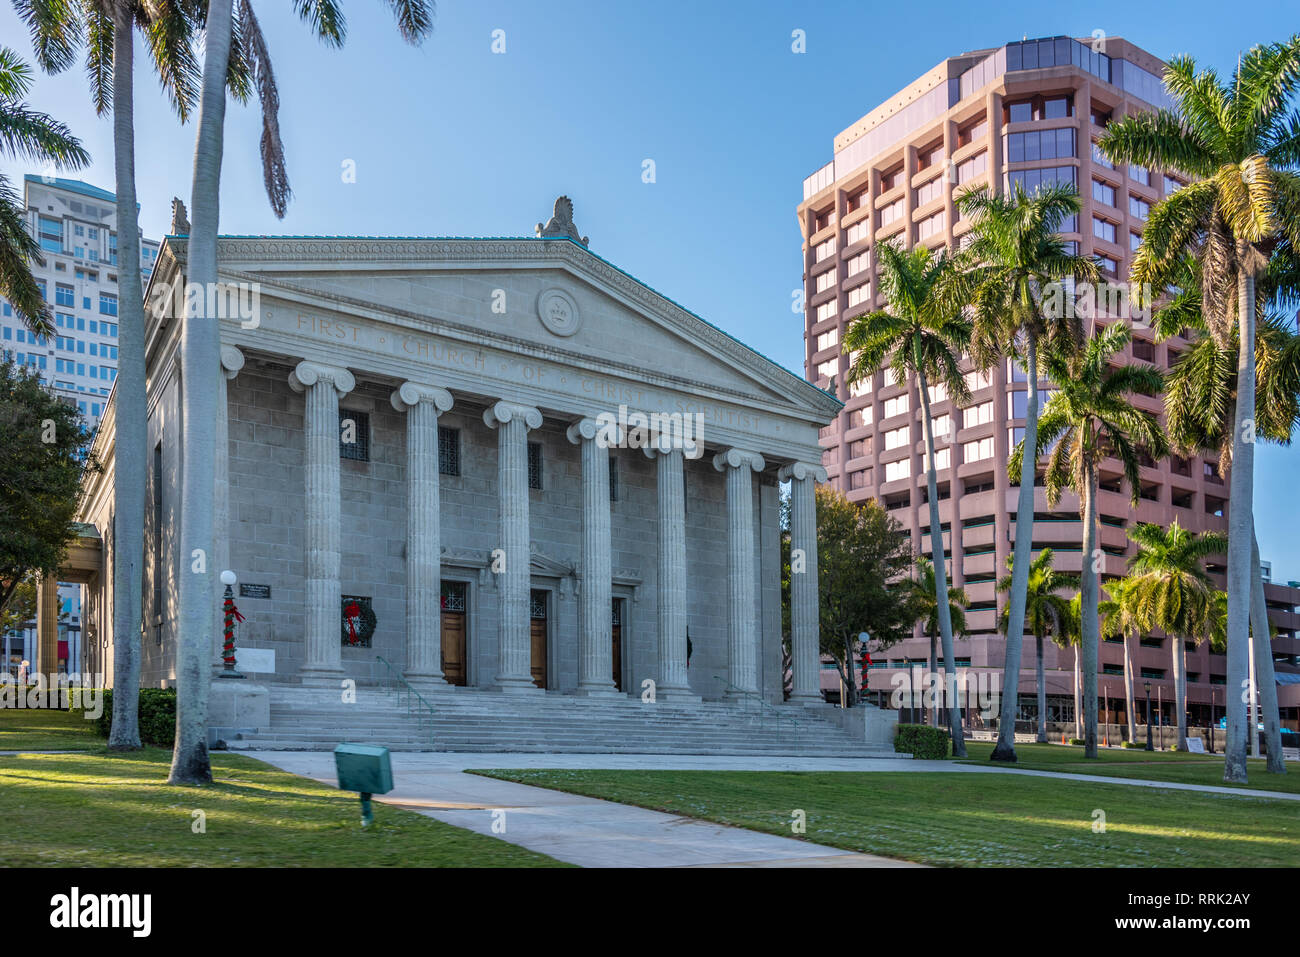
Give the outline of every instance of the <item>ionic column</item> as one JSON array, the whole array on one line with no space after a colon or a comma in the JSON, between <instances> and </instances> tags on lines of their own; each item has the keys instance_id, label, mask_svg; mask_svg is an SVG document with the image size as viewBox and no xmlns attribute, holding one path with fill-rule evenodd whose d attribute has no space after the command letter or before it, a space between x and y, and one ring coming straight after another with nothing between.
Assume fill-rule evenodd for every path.
<instances>
[{"instance_id":1,"label":"ionic column","mask_svg":"<svg viewBox=\"0 0 1300 957\"><path fill-rule=\"evenodd\" d=\"M214 429L215 434L213 532L213 540L217 574L230 567L229 449L228 441L228 393L227 382L236 378L246 359L240 349L230 345L222 345L220 352L221 375L218 380L217 413ZM222 652L224 637L221 629L213 629L213 671L223 670ZM223 612L224 588L214 588L214 620L219 621Z\"/></svg>"},{"instance_id":2,"label":"ionic column","mask_svg":"<svg viewBox=\"0 0 1300 957\"><path fill-rule=\"evenodd\" d=\"M58 662L58 621L60 605L57 574L41 575L37 589L37 611L36 615L37 635L35 654L24 644L24 657L30 661L29 680L38 674L50 681L59 673Z\"/></svg>"},{"instance_id":3,"label":"ionic column","mask_svg":"<svg viewBox=\"0 0 1300 957\"><path fill-rule=\"evenodd\" d=\"M780 468L777 479L791 482L791 655L793 678L791 703L818 704L824 702L820 690L820 677L818 552L815 490L817 481L826 482L827 472L819 465L797 463ZM801 553L801 561L795 562L796 551Z\"/></svg>"},{"instance_id":4,"label":"ionic column","mask_svg":"<svg viewBox=\"0 0 1300 957\"><path fill-rule=\"evenodd\" d=\"M528 692L538 690L532 681L529 609L530 563L529 493L527 467L527 432L541 426L542 416L537 408L500 401L484 411L485 425L498 431L500 549L504 556L504 568L497 575L499 620L498 635L499 669L494 683L503 691Z\"/></svg>"},{"instance_id":5,"label":"ionic column","mask_svg":"<svg viewBox=\"0 0 1300 957\"><path fill-rule=\"evenodd\" d=\"M353 375L345 369L304 361L289 376L290 388L304 394L305 472L305 660L300 672L305 682L332 682L342 676L340 627L341 613L340 567L341 563L339 397L351 391L356 384Z\"/></svg>"},{"instance_id":6,"label":"ionic column","mask_svg":"<svg viewBox=\"0 0 1300 957\"><path fill-rule=\"evenodd\" d=\"M407 381L391 394L390 402L397 411L407 413L406 456L407 486L406 596L406 677L414 682L446 687L441 665L441 604L440 583L441 563L438 416L452 407L453 399L448 391L434 386Z\"/></svg>"},{"instance_id":7,"label":"ionic column","mask_svg":"<svg viewBox=\"0 0 1300 957\"><path fill-rule=\"evenodd\" d=\"M728 559L727 600L729 671L729 695L758 692L759 608L757 599L754 526L753 473L766 467L760 454L733 448L714 455L714 468L726 474L727 551Z\"/></svg>"},{"instance_id":8,"label":"ionic column","mask_svg":"<svg viewBox=\"0 0 1300 957\"><path fill-rule=\"evenodd\" d=\"M611 625L612 573L610 520L609 453L610 435L595 419L585 418L569 426L566 434L569 441L581 447L582 512L581 583L579 598L579 694L617 693L612 678L612 634Z\"/></svg>"},{"instance_id":9,"label":"ionic column","mask_svg":"<svg viewBox=\"0 0 1300 957\"><path fill-rule=\"evenodd\" d=\"M687 668L687 600L685 522L684 450L666 445L657 449L649 445L643 447L645 454L655 459L657 475L657 617L659 670L656 686L656 697L698 699L690 690Z\"/></svg>"}]
</instances>

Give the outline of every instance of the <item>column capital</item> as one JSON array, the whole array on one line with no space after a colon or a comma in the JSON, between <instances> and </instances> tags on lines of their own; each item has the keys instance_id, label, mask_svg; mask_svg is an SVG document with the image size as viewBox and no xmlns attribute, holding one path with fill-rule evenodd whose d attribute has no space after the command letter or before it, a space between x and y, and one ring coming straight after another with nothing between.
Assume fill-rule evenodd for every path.
<instances>
[{"instance_id":1,"label":"column capital","mask_svg":"<svg viewBox=\"0 0 1300 957\"><path fill-rule=\"evenodd\" d=\"M732 447L716 454L713 459L713 465L717 471L722 472L729 468L738 468L746 466L756 472L762 471L767 463L759 453Z\"/></svg>"},{"instance_id":2,"label":"column capital","mask_svg":"<svg viewBox=\"0 0 1300 957\"><path fill-rule=\"evenodd\" d=\"M778 480L782 481L812 479L816 482L826 482L828 477L826 469L819 464L814 464L803 462L797 462L781 467L778 472Z\"/></svg>"},{"instance_id":3,"label":"column capital","mask_svg":"<svg viewBox=\"0 0 1300 957\"><path fill-rule=\"evenodd\" d=\"M640 447L647 458L654 459L658 457L666 457L675 452L681 453L685 459L685 451L678 447L674 447L666 442L661 445L657 445L650 441Z\"/></svg>"},{"instance_id":4,"label":"column capital","mask_svg":"<svg viewBox=\"0 0 1300 957\"><path fill-rule=\"evenodd\" d=\"M429 384L407 381L390 395L390 401L394 409L399 412L404 412L422 402L430 402L438 414L450 410L454 403L453 397L447 390Z\"/></svg>"},{"instance_id":5,"label":"column capital","mask_svg":"<svg viewBox=\"0 0 1300 957\"><path fill-rule=\"evenodd\" d=\"M543 420L541 412L535 407L512 403L503 400L495 403L484 410L483 417L485 424L490 428L494 428L518 418L524 422L526 429L530 430L539 428Z\"/></svg>"},{"instance_id":6,"label":"column capital","mask_svg":"<svg viewBox=\"0 0 1300 957\"><path fill-rule=\"evenodd\" d=\"M703 442L697 440L689 447L681 441L668 432L651 433L640 446L645 455L652 459L658 456L666 456L676 452L680 452L683 458L694 461L703 457L705 451Z\"/></svg>"},{"instance_id":7,"label":"column capital","mask_svg":"<svg viewBox=\"0 0 1300 957\"><path fill-rule=\"evenodd\" d=\"M298 364L289 377L289 385L296 392L302 392L321 381L331 382L340 395L347 394L355 388L355 379L351 372L344 368L307 361L303 361Z\"/></svg>"},{"instance_id":8,"label":"column capital","mask_svg":"<svg viewBox=\"0 0 1300 957\"><path fill-rule=\"evenodd\" d=\"M566 437L572 444L579 445L586 441L595 440L597 444L607 448L620 446L624 437L624 433L617 423L589 417L585 417L567 426Z\"/></svg>"},{"instance_id":9,"label":"column capital","mask_svg":"<svg viewBox=\"0 0 1300 957\"><path fill-rule=\"evenodd\" d=\"M233 380L242 368L245 362L245 357L240 349L232 345L222 345L220 351L220 363L223 374L227 380Z\"/></svg>"}]
</instances>

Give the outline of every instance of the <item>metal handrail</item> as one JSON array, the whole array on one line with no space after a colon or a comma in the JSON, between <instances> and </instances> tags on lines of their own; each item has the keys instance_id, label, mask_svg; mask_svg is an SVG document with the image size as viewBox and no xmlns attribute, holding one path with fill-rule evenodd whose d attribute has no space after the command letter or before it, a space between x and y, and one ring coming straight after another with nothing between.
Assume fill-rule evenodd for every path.
<instances>
[{"instance_id":1,"label":"metal handrail","mask_svg":"<svg viewBox=\"0 0 1300 957\"><path fill-rule=\"evenodd\" d=\"M765 701L762 697L754 692L737 687L724 677L719 675L712 675L713 679L722 682L725 686L725 691L740 695L746 702L753 701L758 707L757 715L760 727L764 726L765 716L769 711L775 719L779 738L781 731L781 721L787 721L797 727L800 723L796 718L784 713L778 708Z\"/></svg>"},{"instance_id":2,"label":"metal handrail","mask_svg":"<svg viewBox=\"0 0 1300 957\"><path fill-rule=\"evenodd\" d=\"M432 724L437 711L410 683L394 666L381 655L375 655L376 659L385 667L393 683L384 687L390 693L405 701L408 713L416 715L421 731L425 728L426 720L430 725L429 735L430 745L434 742Z\"/></svg>"}]
</instances>

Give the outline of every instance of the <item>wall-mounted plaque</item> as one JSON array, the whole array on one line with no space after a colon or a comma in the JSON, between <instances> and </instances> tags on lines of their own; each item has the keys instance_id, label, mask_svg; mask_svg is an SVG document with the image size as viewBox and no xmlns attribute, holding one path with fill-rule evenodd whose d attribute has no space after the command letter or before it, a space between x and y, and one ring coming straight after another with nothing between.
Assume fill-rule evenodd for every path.
<instances>
[{"instance_id":1,"label":"wall-mounted plaque","mask_svg":"<svg viewBox=\"0 0 1300 957\"><path fill-rule=\"evenodd\" d=\"M271 586L266 584L260 584L240 583L240 598L271 599Z\"/></svg>"}]
</instances>

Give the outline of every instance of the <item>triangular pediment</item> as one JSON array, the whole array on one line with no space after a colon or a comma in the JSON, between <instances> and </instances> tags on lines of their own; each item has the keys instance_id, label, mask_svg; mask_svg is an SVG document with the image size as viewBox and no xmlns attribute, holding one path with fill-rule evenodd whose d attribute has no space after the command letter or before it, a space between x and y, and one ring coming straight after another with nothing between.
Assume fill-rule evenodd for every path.
<instances>
[{"instance_id":1,"label":"triangular pediment","mask_svg":"<svg viewBox=\"0 0 1300 957\"><path fill-rule=\"evenodd\" d=\"M260 281L264 297L281 295L341 311L356 311L406 322L470 342L476 337L500 344L536 350L559 359L583 360L633 382L664 378L691 392L712 392L729 401L758 404L829 422L840 406L836 400L572 241L562 240L300 240L265 238L222 238L222 272Z\"/></svg>"},{"instance_id":2,"label":"triangular pediment","mask_svg":"<svg viewBox=\"0 0 1300 957\"><path fill-rule=\"evenodd\" d=\"M564 578L575 575L575 565L538 551L533 545L530 555L530 571L535 574Z\"/></svg>"}]
</instances>

